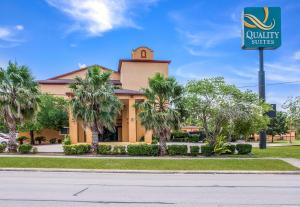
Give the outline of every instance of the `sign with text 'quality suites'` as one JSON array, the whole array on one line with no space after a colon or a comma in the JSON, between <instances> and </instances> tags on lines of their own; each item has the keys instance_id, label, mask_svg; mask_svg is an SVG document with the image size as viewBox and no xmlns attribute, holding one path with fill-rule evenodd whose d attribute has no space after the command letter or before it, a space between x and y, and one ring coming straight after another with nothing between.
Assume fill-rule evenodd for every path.
<instances>
[{"instance_id":1,"label":"sign with text 'quality suites'","mask_svg":"<svg viewBox=\"0 0 300 207\"><path fill-rule=\"evenodd\" d=\"M245 7L242 16L242 49L257 49L261 48L264 49L275 49L281 46L281 9L278 7Z\"/></svg>"}]
</instances>

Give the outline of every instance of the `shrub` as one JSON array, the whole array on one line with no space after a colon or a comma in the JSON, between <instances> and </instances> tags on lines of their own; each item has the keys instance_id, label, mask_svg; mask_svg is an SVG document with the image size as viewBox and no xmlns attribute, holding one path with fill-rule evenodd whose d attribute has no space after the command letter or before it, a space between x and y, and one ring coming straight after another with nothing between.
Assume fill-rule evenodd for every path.
<instances>
[{"instance_id":1,"label":"shrub","mask_svg":"<svg viewBox=\"0 0 300 207\"><path fill-rule=\"evenodd\" d=\"M6 148L6 144L0 144L0 153L4 152Z\"/></svg>"},{"instance_id":2,"label":"shrub","mask_svg":"<svg viewBox=\"0 0 300 207\"><path fill-rule=\"evenodd\" d=\"M158 156L159 152L159 146L157 145L150 145L144 144L134 145L132 144L127 146L127 151L129 155L134 156Z\"/></svg>"},{"instance_id":3,"label":"shrub","mask_svg":"<svg viewBox=\"0 0 300 207\"><path fill-rule=\"evenodd\" d=\"M63 143L62 142L62 139L58 139L57 142L59 144Z\"/></svg>"},{"instance_id":4,"label":"shrub","mask_svg":"<svg viewBox=\"0 0 300 207\"><path fill-rule=\"evenodd\" d=\"M237 152L238 150L238 154L247 154L251 153L252 149L252 145L250 144L237 144L236 147Z\"/></svg>"},{"instance_id":5,"label":"shrub","mask_svg":"<svg viewBox=\"0 0 300 207\"><path fill-rule=\"evenodd\" d=\"M89 153L91 149L91 145L89 144L77 144L75 145L76 153L77 154L84 154Z\"/></svg>"},{"instance_id":6,"label":"shrub","mask_svg":"<svg viewBox=\"0 0 300 207\"><path fill-rule=\"evenodd\" d=\"M55 144L57 139L55 138L53 138L49 140L50 145L51 144Z\"/></svg>"},{"instance_id":7,"label":"shrub","mask_svg":"<svg viewBox=\"0 0 300 207\"><path fill-rule=\"evenodd\" d=\"M65 154L67 155L84 154L89 153L91 149L91 145L87 144L75 144L71 145L64 145L63 148Z\"/></svg>"},{"instance_id":8,"label":"shrub","mask_svg":"<svg viewBox=\"0 0 300 207\"><path fill-rule=\"evenodd\" d=\"M17 138L16 141L18 141L20 145L22 145L24 141L28 139L29 138L25 136L21 136Z\"/></svg>"},{"instance_id":9,"label":"shrub","mask_svg":"<svg viewBox=\"0 0 300 207\"><path fill-rule=\"evenodd\" d=\"M63 145L71 145L71 140L69 135L65 135L63 142Z\"/></svg>"},{"instance_id":10,"label":"shrub","mask_svg":"<svg viewBox=\"0 0 300 207\"><path fill-rule=\"evenodd\" d=\"M228 154L234 154L236 149L236 146L233 144L229 144L227 145L228 151L227 155Z\"/></svg>"},{"instance_id":11,"label":"shrub","mask_svg":"<svg viewBox=\"0 0 300 207\"><path fill-rule=\"evenodd\" d=\"M154 136L152 138L152 143L150 144L158 144L159 142L159 138Z\"/></svg>"},{"instance_id":12,"label":"shrub","mask_svg":"<svg viewBox=\"0 0 300 207\"><path fill-rule=\"evenodd\" d=\"M174 142L188 142L189 140L189 138L188 137L185 137L181 138L173 138L169 141Z\"/></svg>"},{"instance_id":13,"label":"shrub","mask_svg":"<svg viewBox=\"0 0 300 207\"><path fill-rule=\"evenodd\" d=\"M112 154L123 154L121 155L126 154L126 147L121 145L117 146L114 146L112 152Z\"/></svg>"},{"instance_id":14,"label":"shrub","mask_svg":"<svg viewBox=\"0 0 300 207\"><path fill-rule=\"evenodd\" d=\"M183 138L188 137L188 133L180 131L175 131L171 133L171 138Z\"/></svg>"},{"instance_id":15,"label":"shrub","mask_svg":"<svg viewBox=\"0 0 300 207\"><path fill-rule=\"evenodd\" d=\"M220 136L218 137L217 137L215 146L214 147L214 152L219 155L223 154L227 154L231 152L228 146L229 146L229 144L225 142L225 138L224 136Z\"/></svg>"},{"instance_id":16,"label":"shrub","mask_svg":"<svg viewBox=\"0 0 300 207\"><path fill-rule=\"evenodd\" d=\"M43 136L39 136L34 139L40 144L47 139Z\"/></svg>"},{"instance_id":17,"label":"shrub","mask_svg":"<svg viewBox=\"0 0 300 207\"><path fill-rule=\"evenodd\" d=\"M210 145L202 145L201 148L201 154L205 156L211 156L214 152L214 147Z\"/></svg>"},{"instance_id":18,"label":"shrub","mask_svg":"<svg viewBox=\"0 0 300 207\"><path fill-rule=\"evenodd\" d=\"M102 154L106 155L107 154L111 154L112 146L111 145L99 144L97 148L97 152L98 154Z\"/></svg>"},{"instance_id":19,"label":"shrub","mask_svg":"<svg viewBox=\"0 0 300 207\"><path fill-rule=\"evenodd\" d=\"M200 136L195 134L196 135L189 135L188 140L190 142L199 142L200 140Z\"/></svg>"},{"instance_id":20,"label":"shrub","mask_svg":"<svg viewBox=\"0 0 300 207\"><path fill-rule=\"evenodd\" d=\"M73 155L77 153L76 149L74 145L63 145L63 150L65 155Z\"/></svg>"},{"instance_id":21,"label":"shrub","mask_svg":"<svg viewBox=\"0 0 300 207\"><path fill-rule=\"evenodd\" d=\"M190 146L190 154L193 156L197 156L199 153L199 146Z\"/></svg>"},{"instance_id":22,"label":"shrub","mask_svg":"<svg viewBox=\"0 0 300 207\"><path fill-rule=\"evenodd\" d=\"M31 151L32 147L32 145L28 144L23 144L18 147L18 152L22 153L23 154L29 153Z\"/></svg>"},{"instance_id":23,"label":"shrub","mask_svg":"<svg viewBox=\"0 0 300 207\"><path fill-rule=\"evenodd\" d=\"M168 145L167 150L169 155L173 156L176 155L187 155L187 151L188 151L187 145Z\"/></svg>"}]
</instances>

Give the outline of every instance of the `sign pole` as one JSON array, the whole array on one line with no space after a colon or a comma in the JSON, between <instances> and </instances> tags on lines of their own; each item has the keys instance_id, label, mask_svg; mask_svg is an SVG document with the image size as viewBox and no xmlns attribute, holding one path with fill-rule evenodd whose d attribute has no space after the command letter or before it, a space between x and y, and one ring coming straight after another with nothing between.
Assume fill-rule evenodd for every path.
<instances>
[{"instance_id":1,"label":"sign pole","mask_svg":"<svg viewBox=\"0 0 300 207\"><path fill-rule=\"evenodd\" d=\"M259 70L258 74L259 84L259 96L260 100L266 101L265 94L265 79L264 62L264 50L263 48L259 48ZM263 129L260 131L259 138L260 138L259 147L261 149L266 149L266 141L267 137L266 135L266 131L267 130Z\"/></svg>"}]
</instances>

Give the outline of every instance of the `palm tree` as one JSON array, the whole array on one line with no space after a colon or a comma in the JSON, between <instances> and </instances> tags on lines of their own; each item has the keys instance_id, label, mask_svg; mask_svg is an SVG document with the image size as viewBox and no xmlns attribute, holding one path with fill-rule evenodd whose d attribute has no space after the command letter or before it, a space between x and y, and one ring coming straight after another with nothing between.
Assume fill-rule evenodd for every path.
<instances>
[{"instance_id":1,"label":"palm tree","mask_svg":"<svg viewBox=\"0 0 300 207\"><path fill-rule=\"evenodd\" d=\"M74 95L71 101L72 111L75 118L83 121L84 127L89 126L92 131L92 140L93 150L95 153L97 149L98 139L98 134L104 134L104 128L114 132L117 116L119 115L122 108L122 104L118 98L114 94L114 87L110 81L110 72L101 72L99 67L94 66L89 68L85 78L76 77L74 83L70 84L70 87Z\"/></svg>"},{"instance_id":2,"label":"palm tree","mask_svg":"<svg viewBox=\"0 0 300 207\"><path fill-rule=\"evenodd\" d=\"M3 120L9 131L9 139L8 148L9 152L16 152L16 147L17 125L22 125L26 120L30 120L34 118L38 107L39 97L38 99L39 93L38 86L31 74L27 66L20 66L16 63L9 62L6 70L0 67L0 112L4 119Z\"/></svg>"},{"instance_id":3,"label":"palm tree","mask_svg":"<svg viewBox=\"0 0 300 207\"><path fill-rule=\"evenodd\" d=\"M160 153L162 156L166 154L167 150L166 142L168 137L169 137L172 129L178 129L183 117L183 110L182 103L184 90L183 87L178 84L174 78L165 78L162 74L157 73L153 78L149 79L149 86L147 89L143 89L146 100L142 102L137 103L136 106L140 111L139 116L141 120L142 125L148 130L153 130L154 134L159 137Z\"/></svg>"}]
</instances>

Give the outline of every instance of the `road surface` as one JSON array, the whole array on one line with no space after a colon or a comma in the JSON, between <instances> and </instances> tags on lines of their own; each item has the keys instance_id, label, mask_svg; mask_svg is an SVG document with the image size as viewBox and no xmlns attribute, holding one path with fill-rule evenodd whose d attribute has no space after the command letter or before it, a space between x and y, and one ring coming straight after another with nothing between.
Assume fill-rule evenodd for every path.
<instances>
[{"instance_id":1,"label":"road surface","mask_svg":"<svg viewBox=\"0 0 300 207\"><path fill-rule=\"evenodd\" d=\"M300 175L257 175L251 174L245 175L227 174L153 174L99 173L59 172L0 172L0 207L22 207L26 206L35 207L78 207L111 206L122 207L126 206L133 207L139 206L144 207L193 206L198 207L203 206L207 207L216 206L236 207L237 206L249 207L258 206L262 207L283 206L291 207L296 206L300 206Z\"/></svg>"}]
</instances>

